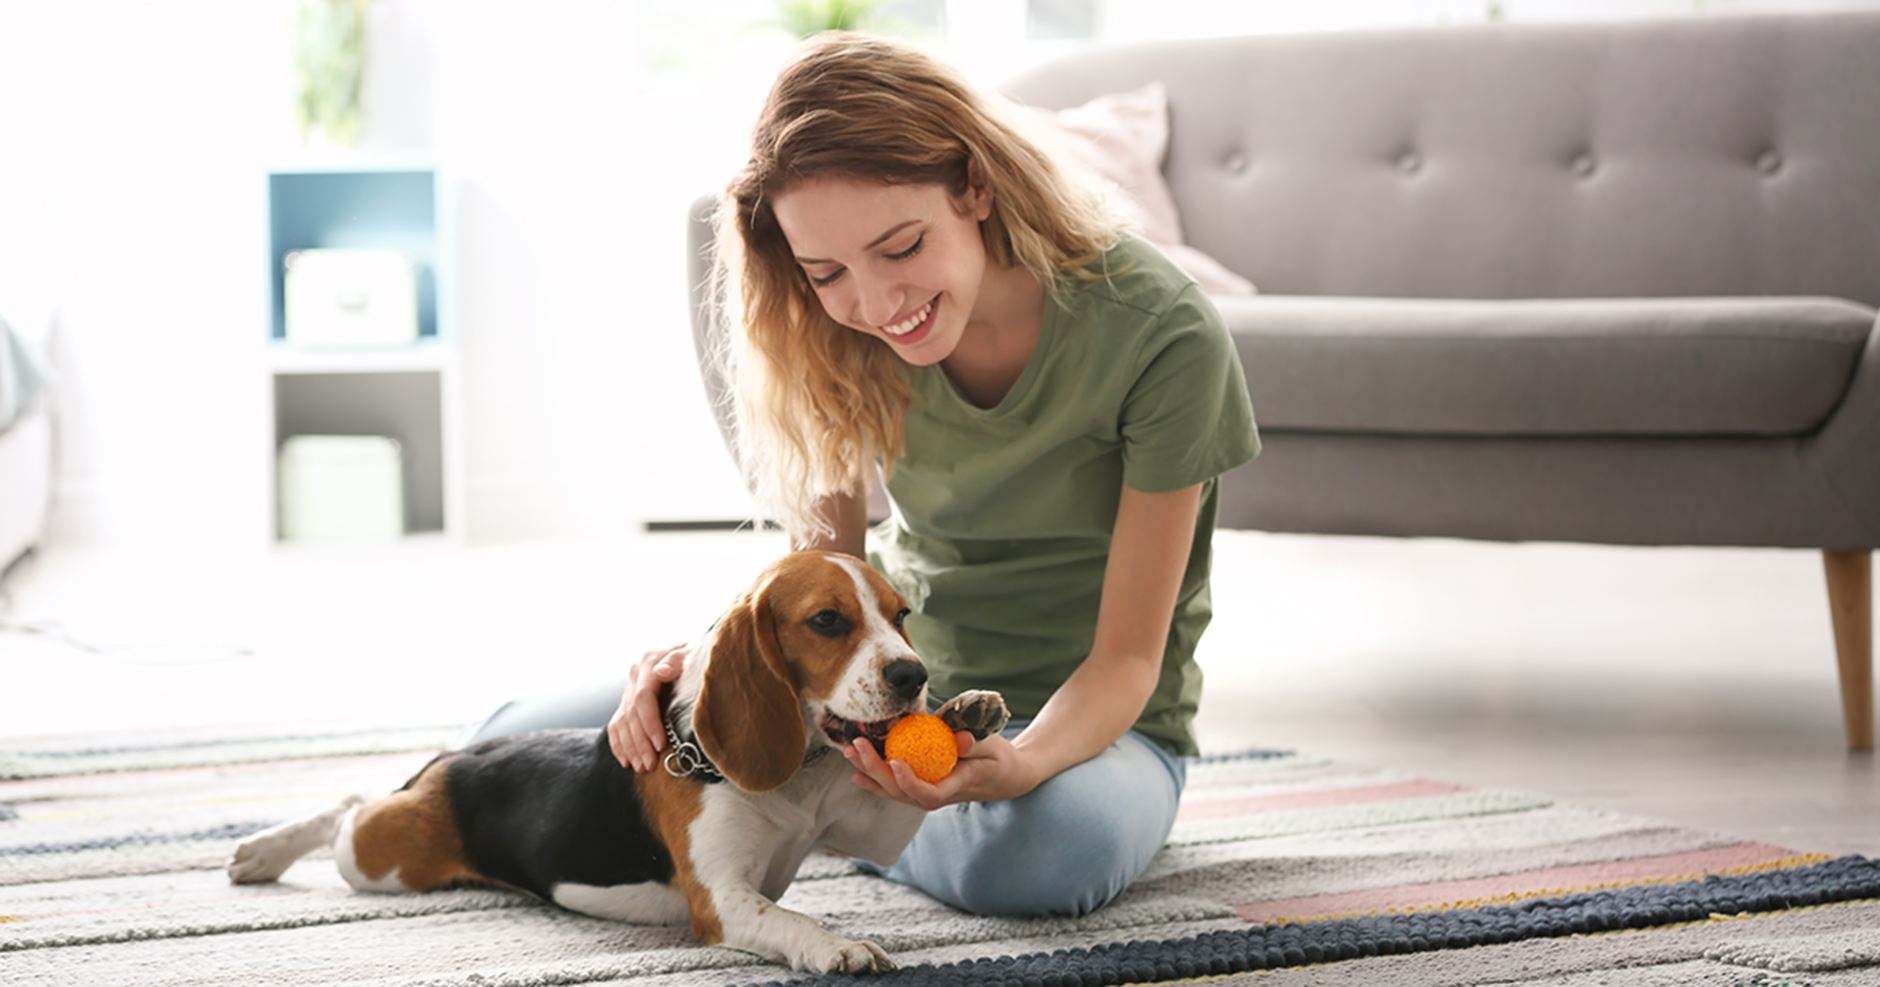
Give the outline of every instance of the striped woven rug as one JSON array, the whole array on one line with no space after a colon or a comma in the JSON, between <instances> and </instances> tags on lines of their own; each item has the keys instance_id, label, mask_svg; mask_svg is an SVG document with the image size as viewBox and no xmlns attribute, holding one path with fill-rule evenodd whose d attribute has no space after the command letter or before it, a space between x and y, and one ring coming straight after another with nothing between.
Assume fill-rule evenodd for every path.
<instances>
[{"instance_id":1,"label":"striped woven rug","mask_svg":"<svg viewBox=\"0 0 1880 987\"><path fill-rule=\"evenodd\" d=\"M1263 752L1197 759L1171 842L1119 901L1081 920L1017 920L967 916L833 858L813 858L783 900L842 934L881 942L902 968L879 977L807 977L732 950L701 946L681 927L633 927L580 917L507 891L465 890L413 897L352 894L325 857L302 861L276 886L231 888L218 868L237 840L265 826L316 810L349 793L391 790L425 762L444 734L423 730L91 750L0 751L0 827L0 983L114 985L450 985L1013 984L1504 985L1880 985L1880 864L1861 857L1830 858L1555 802L1538 794L1468 788L1299 754Z\"/></svg>"}]
</instances>

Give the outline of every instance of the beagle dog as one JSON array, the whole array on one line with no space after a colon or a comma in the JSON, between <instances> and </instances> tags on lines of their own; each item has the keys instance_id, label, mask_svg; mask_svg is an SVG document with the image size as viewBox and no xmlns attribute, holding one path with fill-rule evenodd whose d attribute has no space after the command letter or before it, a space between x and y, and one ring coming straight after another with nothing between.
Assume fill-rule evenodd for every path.
<instances>
[{"instance_id":1,"label":"beagle dog","mask_svg":"<svg viewBox=\"0 0 1880 987\"><path fill-rule=\"evenodd\" d=\"M356 796L312 817L260 832L238 846L227 870L235 884L276 881L300 856L332 845L341 875L356 891L424 891L464 884L517 888L576 912L627 923L688 924L700 941L736 947L808 972L873 972L894 968L876 943L848 941L776 903L808 855L822 849L887 865L896 860L924 818L922 810L868 793L850 780L853 770L835 751L865 736L879 747L893 721L927 708L927 673L903 632L906 602L876 571L848 556L803 551L775 561L712 627L673 687L666 714L670 750L663 770L640 774L616 762L602 730L547 731L498 738L433 759L402 790L374 802ZM943 719L981 739L1003 727L1008 713L996 692L967 692L940 707Z\"/></svg>"}]
</instances>

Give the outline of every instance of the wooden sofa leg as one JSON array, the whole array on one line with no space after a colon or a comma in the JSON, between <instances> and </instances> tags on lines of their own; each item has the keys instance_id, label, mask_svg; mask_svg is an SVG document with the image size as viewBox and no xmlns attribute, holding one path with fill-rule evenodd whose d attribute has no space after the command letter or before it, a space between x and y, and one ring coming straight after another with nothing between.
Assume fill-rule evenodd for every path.
<instances>
[{"instance_id":1,"label":"wooden sofa leg","mask_svg":"<svg viewBox=\"0 0 1880 987\"><path fill-rule=\"evenodd\" d=\"M1840 686L1844 710L1844 724L1850 750L1872 750L1875 746L1875 722L1873 658L1872 552L1823 552L1839 668Z\"/></svg>"}]
</instances>

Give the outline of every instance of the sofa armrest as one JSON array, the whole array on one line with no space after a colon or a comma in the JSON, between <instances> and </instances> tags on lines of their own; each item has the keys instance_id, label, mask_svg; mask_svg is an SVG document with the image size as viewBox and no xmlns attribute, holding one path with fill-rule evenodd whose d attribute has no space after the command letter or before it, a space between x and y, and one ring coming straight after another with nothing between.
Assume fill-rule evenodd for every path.
<instances>
[{"instance_id":1,"label":"sofa armrest","mask_svg":"<svg viewBox=\"0 0 1880 987\"><path fill-rule=\"evenodd\" d=\"M1880 321L1875 322L1845 394L1815 441L1821 469L1831 490L1847 511L1865 525L1869 545L1880 545ZM1865 549L1858 546L1843 546L1852 549Z\"/></svg>"},{"instance_id":2,"label":"sofa armrest","mask_svg":"<svg viewBox=\"0 0 1880 987\"><path fill-rule=\"evenodd\" d=\"M693 201L687 211L687 280L690 320L695 353L707 401L727 450L743 475L736 439L734 410L735 384L725 376L725 363L718 357L729 343L723 314L713 293L712 274L713 215L717 207L718 195L706 194Z\"/></svg>"}]
</instances>

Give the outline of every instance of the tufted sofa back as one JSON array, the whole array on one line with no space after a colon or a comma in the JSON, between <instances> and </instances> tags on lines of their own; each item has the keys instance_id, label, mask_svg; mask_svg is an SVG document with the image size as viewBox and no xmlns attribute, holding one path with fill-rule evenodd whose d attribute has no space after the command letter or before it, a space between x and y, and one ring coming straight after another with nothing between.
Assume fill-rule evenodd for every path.
<instances>
[{"instance_id":1,"label":"tufted sofa back","mask_svg":"<svg viewBox=\"0 0 1880 987\"><path fill-rule=\"evenodd\" d=\"M1169 91L1172 134L1165 168L1189 241L1274 294L1457 298L1831 295L1880 306L1880 12L1802 16L1701 18L1592 24L1500 25L1161 42L1079 53L1016 77L1003 90L1023 103L1058 108L1160 79Z\"/></svg>"}]
</instances>

